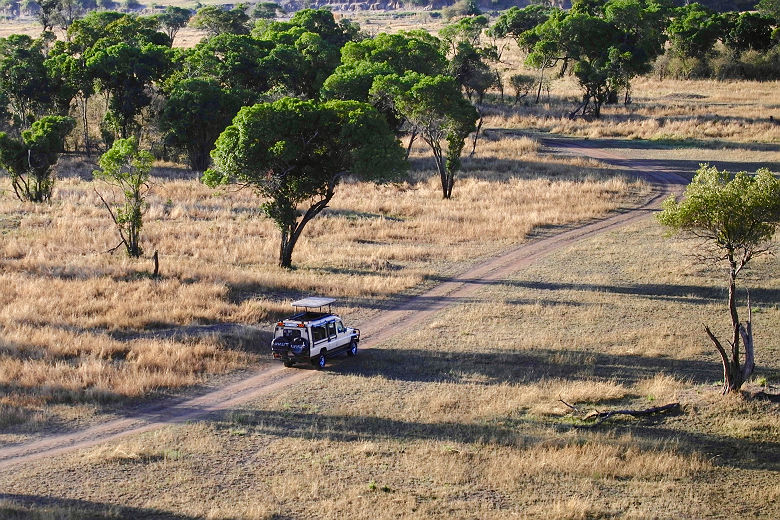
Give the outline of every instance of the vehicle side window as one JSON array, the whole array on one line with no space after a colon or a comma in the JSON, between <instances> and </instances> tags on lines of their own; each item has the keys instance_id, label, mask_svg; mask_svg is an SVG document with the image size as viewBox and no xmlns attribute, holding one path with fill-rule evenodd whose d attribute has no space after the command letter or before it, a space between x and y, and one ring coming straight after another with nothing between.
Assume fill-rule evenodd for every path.
<instances>
[{"instance_id":1,"label":"vehicle side window","mask_svg":"<svg viewBox=\"0 0 780 520\"><path fill-rule=\"evenodd\" d=\"M313 338L312 339L314 343L324 340L327 338L326 330L324 326L317 326L311 328Z\"/></svg>"},{"instance_id":2,"label":"vehicle side window","mask_svg":"<svg viewBox=\"0 0 780 520\"><path fill-rule=\"evenodd\" d=\"M336 329L338 333L342 333L346 332L346 328L341 321L337 321L336 324Z\"/></svg>"},{"instance_id":3,"label":"vehicle side window","mask_svg":"<svg viewBox=\"0 0 780 520\"><path fill-rule=\"evenodd\" d=\"M335 322L329 322L327 325L328 333L328 337L332 338L336 337L336 326Z\"/></svg>"}]
</instances>

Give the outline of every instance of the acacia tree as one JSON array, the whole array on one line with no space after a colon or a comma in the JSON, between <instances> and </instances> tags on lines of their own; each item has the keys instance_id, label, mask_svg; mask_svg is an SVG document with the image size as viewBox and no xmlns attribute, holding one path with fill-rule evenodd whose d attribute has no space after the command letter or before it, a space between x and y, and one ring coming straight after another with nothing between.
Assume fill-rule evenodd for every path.
<instances>
[{"instance_id":1,"label":"acacia tree","mask_svg":"<svg viewBox=\"0 0 780 520\"><path fill-rule=\"evenodd\" d=\"M32 124L30 128L21 133L21 139L10 138L6 133L0 133L0 166L6 169L11 179L14 192L21 201L44 202L50 200L55 178L52 172L52 167L57 161L62 150L65 137L75 126L75 122L71 117L55 116L45 116Z\"/></svg>"},{"instance_id":2,"label":"acacia tree","mask_svg":"<svg viewBox=\"0 0 780 520\"><path fill-rule=\"evenodd\" d=\"M208 168L210 160L209 154L218 136L231 122L241 105L241 97L228 90L223 89L213 80L194 78L179 81L171 88L160 116L160 128L166 133L168 142L186 151L192 169L202 173Z\"/></svg>"},{"instance_id":3,"label":"acacia tree","mask_svg":"<svg viewBox=\"0 0 780 520\"><path fill-rule=\"evenodd\" d=\"M241 34L249 34L249 17L245 11L246 7L244 3L239 5L229 10L219 6L211 5L200 8L190 21L190 25L195 28L201 29L207 32L209 36L213 36L224 33Z\"/></svg>"},{"instance_id":4,"label":"acacia tree","mask_svg":"<svg viewBox=\"0 0 780 520\"><path fill-rule=\"evenodd\" d=\"M186 26L192 16L192 12L188 9L175 6L167 6L164 12L158 15L157 18L172 43L180 29Z\"/></svg>"},{"instance_id":5,"label":"acacia tree","mask_svg":"<svg viewBox=\"0 0 780 520\"><path fill-rule=\"evenodd\" d=\"M113 208L97 190L98 195L111 216L120 236L120 242L115 249L123 245L128 255L135 258L141 257L140 235L143 225L143 213L146 208L145 197L149 190L148 180L154 159L150 152L138 149L138 141L133 137L126 139L117 139L109 150L100 157L99 166L103 169L92 172L95 178L103 181L122 192L121 202L116 203Z\"/></svg>"},{"instance_id":6,"label":"acacia tree","mask_svg":"<svg viewBox=\"0 0 780 520\"><path fill-rule=\"evenodd\" d=\"M462 96L459 86L453 78L441 75L431 76L414 73L407 73L403 77L395 74L376 78L371 93L389 100L393 106L404 118L414 134L419 135L431 149L440 178L443 196L446 200L451 198L456 173L460 166L460 155L467 137L474 130L478 115L476 109Z\"/></svg>"},{"instance_id":7,"label":"acacia tree","mask_svg":"<svg viewBox=\"0 0 780 520\"><path fill-rule=\"evenodd\" d=\"M674 232L683 232L704 241L698 251L706 258L728 264L728 305L731 321L730 354L707 325L704 330L721 356L724 374L723 393L738 391L754 370L754 351L752 321L749 296L747 303L749 316L745 324L739 321L736 285L737 277L752 259L768 251L768 245L780 224L780 181L767 169L757 170L755 177L743 172L733 175L726 171L719 171L714 167L702 165L691 183L686 189L684 201L678 202L673 196L665 201L657 220ZM743 365L740 346L740 340L744 343L745 352Z\"/></svg>"},{"instance_id":8,"label":"acacia tree","mask_svg":"<svg viewBox=\"0 0 780 520\"><path fill-rule=\"evenodd\" d=\"M51 100L51 94L47 72L44 62L43 41L39 39L33 39L26 35L15 34L4 38L0 38L0 89L8 99L14 125L23 128L27 128L29 124L35 117L47 112L45 109Z\"/></svg>"},{"instance_id":9,"label":"acacia tree","mask_svg":"<svg viewBox=\"0 0 780 520\"><path fill-rule=\"evenodd\" d=\"M534 51L534 56L528 58L528 63L539 70L539 75L536 102L540 99L545 70L557 64L559 54L556 46L550 42L555 40L548 34L544 35L542 30L537 28L546 22L553 15L557 16L563 12L541 4L532 4L521 9L515 6L504 12L489 30L489 35L498 38L510 37L515 40L519 48L527 53ZM545 28L548 33L556 29L555 24L548 24ZM547 42L537 46L537 42L543 39Z\"/></svg>"},{"instance_id":10,"label":"acacia tree","mask_svg":"<svg viewBox=\"0 0 780 520\"><path fill-rule=\"evenodd\" d=\"M393 176L405 167L402 148L380 114L369 104L353 101L332 101L321 103L290 98L283 98L275 102L243 107L218 139L212 154L215 167L204 174L204 183L214 186L233 179L252 187L267 200L260 206L264 214L275 222L281 232L279 266L291 268L293 250L305 226L328 206L339 182L347 174L378 181Z\"/></svg>"}]
</instances>

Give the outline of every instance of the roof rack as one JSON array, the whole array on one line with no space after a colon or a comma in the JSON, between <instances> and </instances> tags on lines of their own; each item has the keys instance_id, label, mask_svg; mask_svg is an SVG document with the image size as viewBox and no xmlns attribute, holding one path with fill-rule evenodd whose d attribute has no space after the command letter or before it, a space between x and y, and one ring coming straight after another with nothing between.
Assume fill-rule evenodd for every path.
<instances>
[{"instance_id":1,"label":"roof rack","mask_svg":"<svg viewBox=\"0 0 780 520\"><path fill-rule=\"evenodd\" d=\"M332 312L331 311L330 307L332 303L336 301L334 298L314 297L310 297L292 302L292 306L297 310L298 308L307 309L320 309L320 310L324 307L328 306L328 313Z\"/></svg>"}]
</instances>

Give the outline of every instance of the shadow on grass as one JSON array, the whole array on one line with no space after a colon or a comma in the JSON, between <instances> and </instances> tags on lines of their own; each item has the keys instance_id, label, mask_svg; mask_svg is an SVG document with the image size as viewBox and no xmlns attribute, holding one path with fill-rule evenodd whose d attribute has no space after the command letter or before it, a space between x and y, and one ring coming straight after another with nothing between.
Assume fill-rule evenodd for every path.
<instances>
[{"instance_id":1,"label":"shadow on grass","mask_svg":"<svg viewBox=\"0 0 780 520\"><path fill-rule=\"evenodd\" d=\"M690 381L695 384L714 384L722 379L722 369L714 354L712 362L652 356L628 355L616 355L582 350L537 348L533 349L496 351L488 349L452 352L424 349L425 345L413 345L408 348L374 348L361 351L359 362L345 362L335 364L328 369L333 373L366 377L376 377L409 382L438 382L461 383L475 382L486 385L506 383L529 384L552 378L573 381L614 381L629 385L651 378L661 373L670 374ZM499 334L495 339L497 345L501 343L501 338ZM466 337L457 341L469 341Z\"/></svg>"},{"instance_id":2,"label":"shadow on grass","mask_svg":"<svg viewBox=\"0 0 780 520\"><path fill-rule=\"evenodd\" d=\"M577 441L565 436L556 438L550 429L563 434L578 429L574 424L549 419L526 416L522 409L506 417L476 422L440 421L436 422L396 419L371 415L349 415L312 412L294 408L296 403L293 398L292 408L284 410L271 410L235 409L214 419L218 430L233 430L237 427L259 434L283 439L292 438L341 442L390 441L398 442L428 440L441 442L489 444L513 447L529 446L543 444L548 447L558 445L562 447ZM761 454L771 457L780 454L780 443L770 440L763 442L747 442L743 440L696 432L688 432L665 426L671 416L664 416L599 425L594 430L621 431L630 432L636 439L635 443L649 451L657 450L661 439L675 443L675 451L691 454L704 454L717 465L750 469L772 469L773 463ZM610 435L591 442L608 444L621 441Z\"/></svg>"},{"instance_id":3,"label":"shadow on grass","mask_svg":"<svg viewBox=\"0 0 780 520\"><path fill-rule=\"evenodd\" d=\"M96 502L87 500L25 494L0 493L0 518L7 520L40 520L56 518L65 518L75 520L115 520L119 518L135 518L151 520L195 520L197 517L174 513L152 508L142 508Z\"/></svg>"},{"instance_id":4,"label":"shadow on grass","mask_svg":"<svg viewBox=\"0 0 780 520\"><path fill-rule=\"evenodd\" d=\"M505 286L544 292L531 294L524 298L505 299L500 302L516 305L540 304L545 305L587 306L589 303L567 298L556 298L554 293L563 291L588 292L641 297L650 300L702 305L726 301L726 288L695 285L665 284L630 284L626 285L596 284L499 279L495 280L456 278L457 282L474 286ZM439 307L451 305L480 304L492 303L496 301L488 296L475 295L466 297L454 296L428 296L424 295L398 295L381 300L366 298L354 298L353 302L363 307L379 310L424 311L433 306ZM753 305L771 304L780 300L780 289L766 288L754 288L749 291ZM452 278L434 276L429 278L438 283L452 281ZM348 274L361 274L363 270L343 269L339 270Z\"/></svg>"}]
</instances>

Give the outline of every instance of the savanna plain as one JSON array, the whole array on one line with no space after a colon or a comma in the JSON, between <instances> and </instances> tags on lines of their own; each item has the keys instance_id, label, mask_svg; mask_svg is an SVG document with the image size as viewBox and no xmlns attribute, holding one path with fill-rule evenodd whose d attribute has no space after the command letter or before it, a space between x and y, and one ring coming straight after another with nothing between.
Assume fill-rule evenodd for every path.
<instances>
[{"instance_id":1,"label":"savanna plain","mask_svg":"<svg viewBox=\"0 0 780 520\"><path fill-rule=\"evenodd\" d=\"M777 518L780 514L780 413L776 400L749 397L776 393L780 378L780 260L774 255L756 259L742 281L751 293L758 369L746 395L720 396L721 366L701 327L705 322L724 335L728 326L724 272L689 255L691 242L667 237L650 213L644 221L576 243L459 299L431 318L347 359L333 359L324 370L278 392L221 413L4 470L0 475L0 518L512 518ZM145 259L131 260L110 251L117 241L97 193L109 189L91 178L94 163L78 155L62 159L51 205L23 204L15 199L5 176L0 184L0 446L8 446L122 416L139 403L183 395L241 377L269 362L268 341L273 322L288 312L290 300L312 294L336 297L345 322L357 325L481 261L518 245L638 205L653 189L618 162L605 163L564 151L557 143L570 141L690 177L701 161L732 170L780 169L780 127L766 120L770 113L780 117L780 88L774 83L657 80L650 77L636 81L632 105L606 108L600 121L569 120L566 116L577 90L567 79L555 83L540 105L504 104L492 93L475 155L465 159L451 200L443 200L427 149L414 145L409 176L390 184L343 182L328 210L309 225L294 253L295 270L277 268L278 231L259 212L260 199L249 189L206 187L179 164L157 163L144 232ZM572 410L640 409L679 401L679 414L585 422ZM150 253L159 251L161 279L152 279Z\"/></svg>"}]
</instances>

